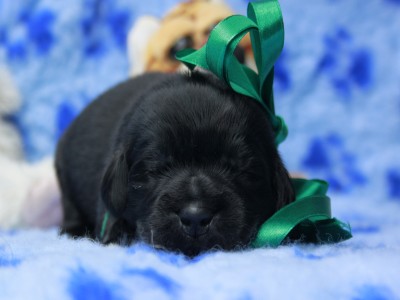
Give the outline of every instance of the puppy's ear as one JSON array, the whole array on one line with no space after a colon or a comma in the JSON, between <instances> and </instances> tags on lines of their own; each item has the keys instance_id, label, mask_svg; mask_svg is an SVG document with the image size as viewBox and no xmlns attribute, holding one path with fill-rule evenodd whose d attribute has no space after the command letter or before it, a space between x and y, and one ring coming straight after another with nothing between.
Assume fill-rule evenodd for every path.
<instances>
[{"instance_id":1,"label":"puppy's ear","mask_svg":"<svg viewBox=\"0 0 400 300\"><path fill-rule=\"evenodd\" d=\"M104 203L107 208L111 213L117 217L121 216L125 209L127 201L128 177L129 172L127 163L125 153L119 152L114 155L114 156L107 168L102 180L101 189L101 196Z\"/></svg>"},{"instance_id":2,"label":"puppy's ear","mask_svg":"<svg viewBox=\"0 0 400 300\"><path fill-rule=\"evenodd\" d=\"M275 171L273 177L273 189L275 192L275 199L277 199L276 208L278 210L284 206L294 201L295 197L294 190L290 180L289 174L281 160L278 155L278 159L276 161L276 166Z\"/></svg>"}]
</instances>

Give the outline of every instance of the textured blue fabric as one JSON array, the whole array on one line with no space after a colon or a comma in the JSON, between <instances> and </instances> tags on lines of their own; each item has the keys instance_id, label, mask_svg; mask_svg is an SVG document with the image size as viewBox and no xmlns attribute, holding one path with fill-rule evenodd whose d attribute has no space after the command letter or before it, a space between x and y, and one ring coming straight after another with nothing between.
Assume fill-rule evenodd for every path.
<instances>
[{"instance_id":1,"label":"textured blue fabric","mask_svg":"<svg viewBox=\"0 0 400 300\"><path fill-rule=\"evenodd\" d=\"M189 261L182 256L156 251L144 245L137 245L127 248L101 246L86 240L73 241L58 237L55 231L21 231L0 233L0 299L275 299L279 298L320 299L400 299L400 113L400 0L311 0L307 1L281 0L285 26L285 48L276 65L275 94L277 113L285 118L289 128L289 137L279 148L288 169L330 181L333 215L352 224L354 239L335 246L307 246L295 245L271 250L259 249L245 252L205 254ZM58 138L73 119L95 96L126 77L128 73L125 39L129 28L138 17L144 14L161 16L179 1L78 0L62 1L38 0L0 0L0 61L8 65L23 97L23 107L13 119L22 132L27 159L34 161L53 153ZM231 7L244 14L247 1L230 0Z\"/></svg>"}]
</instances>

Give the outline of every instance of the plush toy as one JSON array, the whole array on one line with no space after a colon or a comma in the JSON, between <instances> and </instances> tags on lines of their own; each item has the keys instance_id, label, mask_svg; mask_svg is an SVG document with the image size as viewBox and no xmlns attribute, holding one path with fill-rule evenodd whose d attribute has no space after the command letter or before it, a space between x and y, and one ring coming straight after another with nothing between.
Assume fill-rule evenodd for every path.
<instances>
[{"instance_id":1,"label":"plush toy","mask_svg":"<svg viewBox=\"0 0 400 300\"><path fill-rule=\"evenodd\" d=\"M150 16L144 16L138 19L130 31L128 38L128 54L131 66L131 75L135 75L149 71L174 72L178 70L183 65L175 59L175 54L179 51L186 48L192 48L199 49L207 40L209 33L218 22L227 17L233 14L232 10L220 1L193 0L180 4L167 14L163 19L159 20ZM251 45L249 36L248 35L243 38L235 54L243 62L254 69L254 64Z\"/></svg>"},{"instance_id":2,"label":"plush toy","mask_svg":"<svg viewBox=\"0 0 400 300\"><path fill-rule=\"evenodd\" d=\"M34 164L27 163L24 158L21 138L15 126L7 120L20 108L21 103L21 99L18 92L6 67L0 65L0 228L5 229L20 227L47 227L60 224L62 214L60 197L54 171L52 159L48 158Z\"/></svg>"}]
</instances>

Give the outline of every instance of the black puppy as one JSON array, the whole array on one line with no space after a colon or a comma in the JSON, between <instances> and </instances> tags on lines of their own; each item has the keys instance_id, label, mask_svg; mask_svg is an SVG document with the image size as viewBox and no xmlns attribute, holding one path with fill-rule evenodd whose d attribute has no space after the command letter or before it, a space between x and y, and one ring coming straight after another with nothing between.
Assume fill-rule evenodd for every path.
<instances>
[{"instance_id":1,"label":"black puppy","mask_svg":"<svg viewBox=\"0 0 400 300\"><path fill-rule=\"evenodd\" d=\"M61 189L64 212L64 222L62 231L74 236L84 235L99 239L104 243L113 242L121 243L141 240L158 247L174 251L180 251L189 256L214 248L231 249L247 245L254 237L261 224L280 208L293 200L294 196L287 172L275 147L272 129L264 110L256 101L236 93L214 76L195 72L190 74L147 74L127 81L106 92L88 106L71 125L59 142L56 157L56 168ZM108 220L104 220L107 211L112 217Z\"/></svg>"}]
</instances>

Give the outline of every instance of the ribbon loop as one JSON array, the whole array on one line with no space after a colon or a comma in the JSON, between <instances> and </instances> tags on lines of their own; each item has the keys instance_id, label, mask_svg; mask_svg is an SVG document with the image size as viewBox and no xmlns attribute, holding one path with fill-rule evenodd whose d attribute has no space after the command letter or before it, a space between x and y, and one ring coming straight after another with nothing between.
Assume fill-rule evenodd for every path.
<instances>
[{"instance_id":1,"label":"ribbon loop","mask_svg":"<svg viewBox=\"0 0 400 300\"><path fill-rule=\"evenodd\" d=\"M251 36L255 59L260 78L261 85L260 88L260 95L263 95L268 101L268 106L272 113L275 114L273 96L273 67L283 48L284 42L284 25L281 10L278 2L274 0L250 3L249 3L247 11L248 17L256 23L258 27L258 32L252 31Z\"/></svg>"},{"instance_id":2,"label":"ribbon loop","mask_svg":"<svg viewBox=\"0 0 400 300\"><path fill-rule=\"evenodd\" d=\"M251 20L241 15L233 15L223 20L214 27L209 36L208 41L205 46L206 48L206 60L210 70L219 77L226 80L228 66L227 64L227 60L234 57L233 53L240 41L247 32L252 29L256 29L258 27Z\"/></svg>"}]
</instances>

